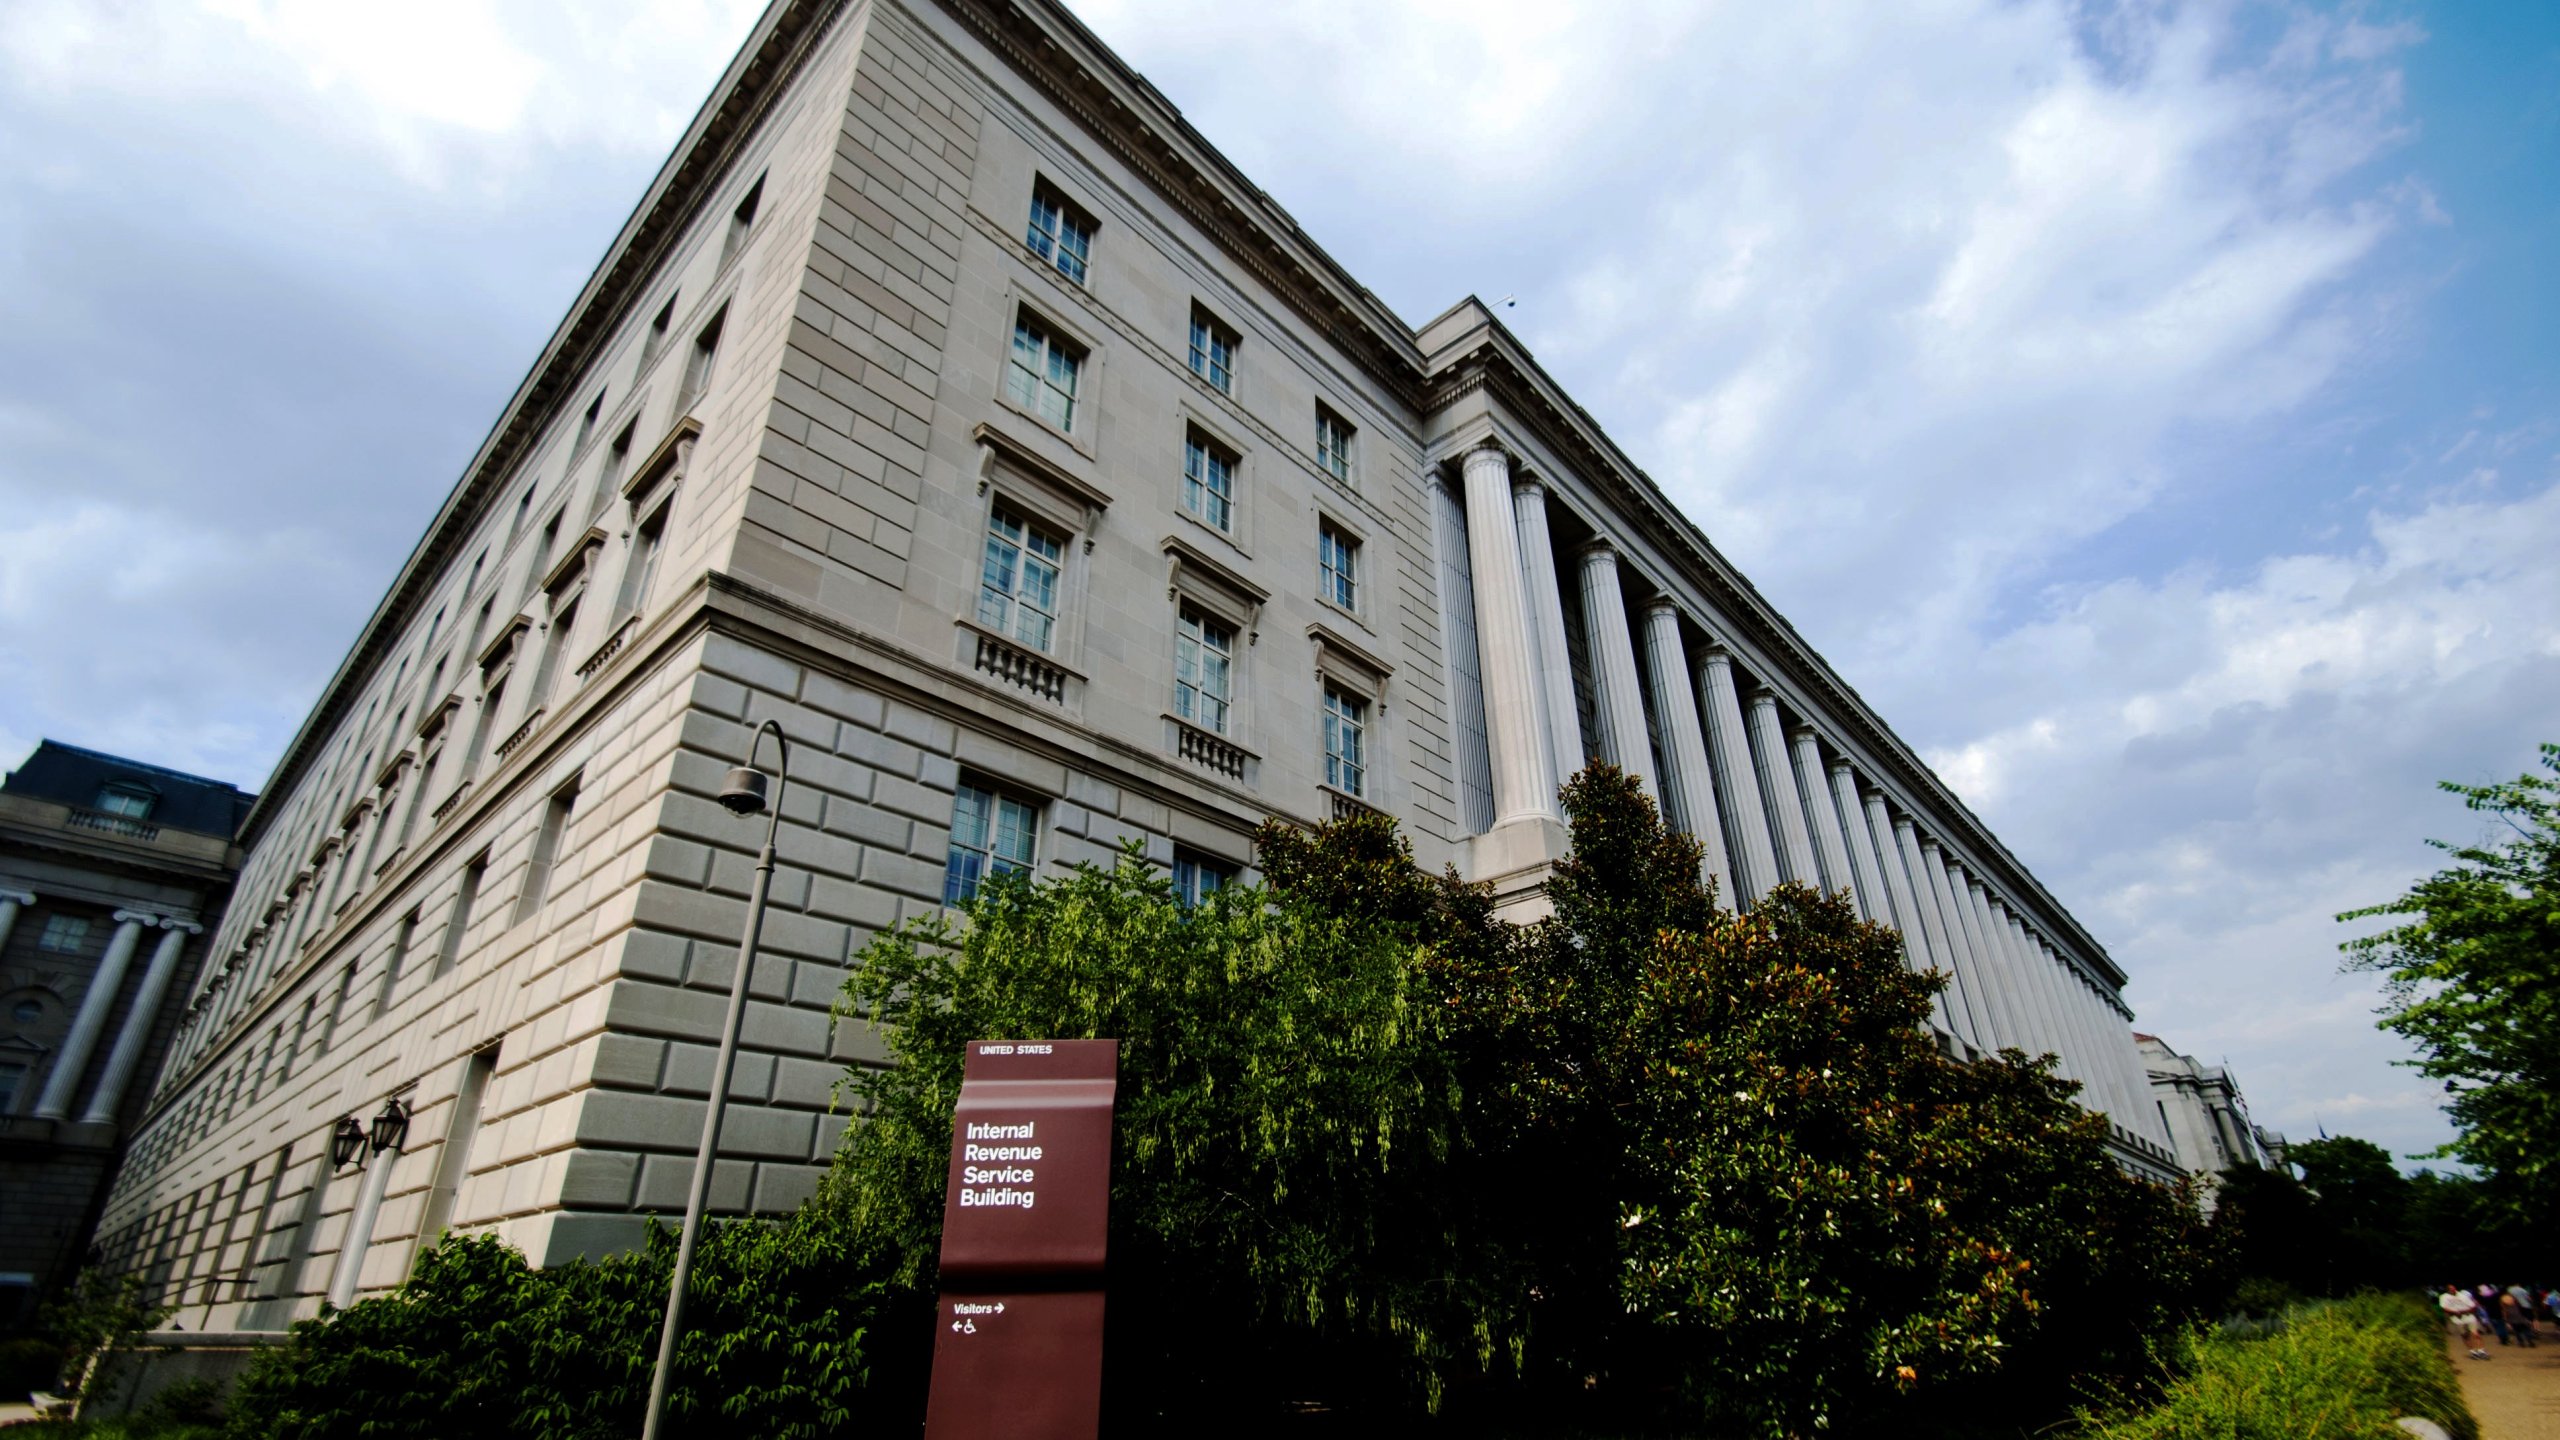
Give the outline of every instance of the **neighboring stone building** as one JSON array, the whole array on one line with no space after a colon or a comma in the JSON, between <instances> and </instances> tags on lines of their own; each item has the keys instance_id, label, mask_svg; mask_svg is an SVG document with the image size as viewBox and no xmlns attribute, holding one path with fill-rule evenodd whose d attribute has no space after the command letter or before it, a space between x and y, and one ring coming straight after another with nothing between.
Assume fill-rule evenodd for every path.
<instances>
[{"instance_id":1,"label":"neighboring stone building","mask_svg":"<svg viewBox=\"0 0 2560 1440\"><path fill-rule=\"evenodd\" d=\"M25 1323L34 1298L77 1270L124 1137L144 1110L146 1077L157 1071L201 947L191 940L209 927L229 896L239 857L230 840L251 799L231 785L46 740L0 784L0 1334Z\"/></svg>"},{"instance_id":2,"label":"neighboring stone building","mask_svg":"<svg viewBox=\"0 0 2560 1440\"><path fill-rule=\"evenodd\" d=\"M2285 1169L2283 1136L2259 1129L2251 1119L2239 1088L2226 1067L2210 1066L2175 1051L2156 1036L2137 1032L2134 1038L2148 1076L2150 1092L2181 1168L2209 1184L2222 1171L2243 1167Z\"/></svg>"},{"instance_id":3,"label":"neighboring stone building","mask_svg":"<svg viewBox=\"0 0 2560 1440\"><path fill-rule=\"evenodd\" d=\"M1787 877L1843 888L1955 979L1936 1022L1949 1048L2057 1050L2136 1167L2171 1173L2106 953L1474 300L1414 330L1388 311L1060 7L1046 0L778 0L761 20L361 632L244 827L245 879L101 1232L109 1253L187 1303L191 1326L263 1328L398 1279L444 1227L498 1231L540 1262L632 1244L647 1213L681 1208L759 830L711 800L757 721L779 719L794 743L781 860L714 1205L777 1212L809 1194L847 1121L830 1088L877 1040L827 1023L846 957L880 927L937 908L991 871L1105 859L1133 839L1188 888L1246 871L1255 823L1381 809L1402 821L1423 864L1454 863L1530 914L1562 841L1556 782L1596 754L1637 772L1705 842L1716 882L1746 903ZM378 1115L401 1147L367 1160L360 1130Z\"/></svg>"}]
</instances>

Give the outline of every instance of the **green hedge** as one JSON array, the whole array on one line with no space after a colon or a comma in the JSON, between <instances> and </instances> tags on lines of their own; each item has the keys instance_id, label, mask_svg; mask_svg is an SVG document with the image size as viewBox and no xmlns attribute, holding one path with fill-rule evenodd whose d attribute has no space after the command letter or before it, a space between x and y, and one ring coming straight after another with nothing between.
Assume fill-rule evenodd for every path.
<instances>
[{"instance_id":1,"label":"green hedge","mask_svg":"<svg viewBox=\"0 0 2560 1440\"><path fill-rule=\"evenodd\" d=\"M2407 1440L2392 1421L2403 1414L2425 1417L2442 1425L2458 1440L2478 1440L2478 1432L2445 1351L2434 1307L2412 1296L2366 1293L2350 1299L2295 1307L2276 1332L2261 1339L2211 1338L2197 1344L2193 1372L2170 1386L2161 1403L2136 1415L2091 1419L2081 1434L2088 1440Z\"/></svg>"}]
</instances>

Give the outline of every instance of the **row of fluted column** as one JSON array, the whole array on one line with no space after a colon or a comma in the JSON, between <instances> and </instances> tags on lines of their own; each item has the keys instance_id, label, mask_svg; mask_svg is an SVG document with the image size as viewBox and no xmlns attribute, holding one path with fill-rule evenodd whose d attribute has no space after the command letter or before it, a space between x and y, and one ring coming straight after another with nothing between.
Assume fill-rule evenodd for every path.
<instances>
[{"instance_id":1,"label":"row of fluted column","mask_svg":"<svg viewBox=\"0 0 2560 1440\"><path fill-rule=\"evenodd\" d=\"M2120 1002L1907 814L1897 814L1846 758L1827 757L1812 725L1786 726L1774 691L1742 687L1731 652L1712 641L1692 657L1678 601L1657 592L1641 606L1639 667L1618 551L1602 539L1574 551L1593 702L1593 752L1638 779L1672 823L1700 840L1705 876L1728 902L1744 908L1789 880L1846 896L1862 917L1897 928L1912 967L1946 974L1935 1017L1938 1029L1975 1050L2057 1054L2061 1073L2083 1085L2083 1102L2133 1134L2161 1138ZM1584 747L1543 484L1515 470L1510 453L1490 442L1465 453L1461 466L1496 826L1558 822L1557 787L1583 764Z\"/></svg>"},{"instance_id":2,"label":"row of fluted column","mask_svg":"<svg viewBox=\"0 0 2560 1440\"><path fill-rule=\"evenodd\" d=\"M84 1124L112 1123L139 1067L164 996L176 972L188 936L202 929L192 921L131 910L118 910L111 917L117 926L84 992L60 1051L54 1057L32 1114L39 1119L68 1120L84 1076L108 1025L145 931L157 928L161 933L79 1121ZM37 899L32 892L0 889L0 947L5 947L21 913Z\"/></svg>"}]
</instances>

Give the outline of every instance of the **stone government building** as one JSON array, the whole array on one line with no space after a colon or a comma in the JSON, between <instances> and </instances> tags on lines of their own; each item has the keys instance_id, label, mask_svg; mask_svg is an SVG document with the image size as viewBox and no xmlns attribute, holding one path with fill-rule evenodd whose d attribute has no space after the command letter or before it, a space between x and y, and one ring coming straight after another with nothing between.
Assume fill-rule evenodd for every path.
<instances>
[{"instance_id":1,"label":"stone government building","mask_svg":"<svg viewBox=\"0 0 2560 1440\"><path fill-rule=\"evenodd\" d=\"M145 1272L193 1329L264 1330L398 1280L446 1227L501 1233L540 1263L633 1244L647 1215L681 1209L758 835L710 798L766 717L794 740L781 858L713 1203L725 1213L782 1211L809 1195L845 1125L829 1086L874 1040L827 1024L847 956L880 927L943 905L995 871L1101 861L1134 838L1189 891L1247 871L1252 826L1380 809L1401 821L1425 865L1453 862L1527 913L1563 840L1555 787L1592 756L1636 771L1705 844L1721 891L1746 902L1788 878L1842 888L1954 980L1936 1024L1950 1050L2056 1050L2137 1169L2175 1173L2106 952L1474 300L1413 329L1384 308L1070 15L1049 0L776 0L734 60L370 618L244 824L245 871L100 1231L111 1263Z\"/></svg>"},{"instance_id":2,"label":"stone government building","mask_svg":"<svg viewBox=\"0 0 2560 1440\"><path fill-rule=\"evenodd\" d=\"M0 1335L29 1325L39 1298L77 1272L125 1138L144 1114L149 1081L177 1027L178 995L202 957L200 937L229 897L240 857L230 840L252 798L227 784L46 739L0 783Z\"/></svg>"}]
</instances>

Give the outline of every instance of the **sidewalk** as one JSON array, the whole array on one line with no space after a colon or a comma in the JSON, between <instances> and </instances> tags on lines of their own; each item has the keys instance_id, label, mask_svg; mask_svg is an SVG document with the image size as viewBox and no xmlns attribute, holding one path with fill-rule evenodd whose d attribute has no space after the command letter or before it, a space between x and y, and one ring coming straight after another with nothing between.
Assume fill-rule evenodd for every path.
<instances>
[{"instance_id":1,"label":"sidewalk","mask_svg":"<svg viewBox=\"0 0 2560 1440\"><path fill-rule=\"evenodd\" d=\"M2481 1426L2482 1440L2560 1440L2560 1337L2550 1325L2544 1325L2539 1347L2498 1346L2492 1336L2485 1336L2490 1361L2467 1360L2460 1347L2448 1343L2448 1352L2458 1371L2465 1397Z\"/></svg>"}]
</instances>

